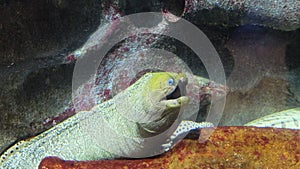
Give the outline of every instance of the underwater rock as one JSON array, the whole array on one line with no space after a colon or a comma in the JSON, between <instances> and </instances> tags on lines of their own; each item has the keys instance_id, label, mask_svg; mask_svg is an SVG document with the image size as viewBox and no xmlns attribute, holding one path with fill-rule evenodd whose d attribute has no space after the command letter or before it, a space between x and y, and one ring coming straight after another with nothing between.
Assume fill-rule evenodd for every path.
<instances>
[{"instance_id":1,"label":"underwater rock","mask_svg":"<svg viewBox=\"0 0 300 169\"><path fill-rule=\"evenodd\" d=\"M286 101L289 96L286 89L287 83L285 80L278 78L271 78L267 77L260 80L258 84L246 92L242 93L238 91L234 91L229 93L226 98L226 105L224 111L223 117L219 125L225 126L242 125L248 122L259 118L263 116L284 110L288 109L293 107L286 106L287 101ZM276 97L273 96L276 92Z\"/></svg>"},{"instance_id":2,"label":"underwater rock","mask_svg":"<svg viewBox=\"0 0 300 169\"><path fill-rule=\"evenodd\" d=\"M175 147L165 154L157 157L145 159L123 159L111 160L89 161L65 161L56 157L47 157L41 162L39 168L42 169L57 169L70 168L77 169L81 168L90 169L96 169L139 168L147 168L152 169L161 168L165 169L170 168L237 168L286 168L295 169L300 167L300 147L299 143L300 137L300 130L293 130L269 128L243 127L218 127L206 142L200 143L196 140L192 140L186 139L177 144Z\"/></svg>"},{"instance_id":3,"label":"underwater rock","mask_svg":"<svg viewBox=\"0 0 300 169\"><path fill-rule=\"evenodd\" d=\"M61 63L67 53L76 49L84 42L89 34L95 30L100 22L99 18L102 12L101 7L98 0L93 0L88 2L84 1L57 0L41 1L36 0L30 1L6 1L0 1L0 14L2 19L0 21L0 73L0 86L1 90L0 97L0 153L6 147L13 143L17 139L34 135L46 129L41 121L47 117L64 110L64 106L67 106L71 96L71 85L72 73L74 65L72 63L68 65Z\"/></svg>"},{"instance_id":4,"label":"underwater rock","mask_svg":"<svg viewBox=\"0 0 300 169\"><path fill-rule=\"evenodd\" d=\"M1 49L0 66L23 61L28 61L34 59L44 59L50 61L53 57L57 59L62 59L64 55L70 51L74 50L87 39L86 38L100 23L99 17L101 16L102 12L101 6L97 0L93 0L88 2L84 1L57 0L41 1L36 0L30 1L8 1L0 1L0 14L3 19L0 20L1 39L0 43Z\"/></svg>"},{"instance_id":5,"label":"underwater rock","mask_svg":"<svg viewBox=\"0 0 300 169\"><path fill-rule=\"evenodd\" d=\"M185 4L184 11L182 15L188 17L190 21L195 21L198 23L202 23L213 25L236 26L249 24L252 25L257 25L285 31L291 31L300 28L300 1L296 0L279 0L275 1L269 0L264 1L260 0L185 0Z\"/></svg>"},{"instance_id":6,"label":"underwater rock","mask_svg":"<svg viewBox=\"0 0 300 169\"><path fill-rule=\"evenodd\" d=\"M238 125L243 125L248 122L269 114L300 106L296 99L298 97L296 91L298 85L299 87L297 72L293 73L288 69L288 65L292 65L295 67L300 64L295 61L298 57L294 45L289 48L286 47L292 42L294 42L297 35L297 30L293 35L286 32L283 34L279 34L278 31L270 31L270 29L254 26L241 26L234 30L225 45L232 55L235 65L231 73L227 79L227 85L230 86L231 92L227 96L225 109L223 118L220 124L225 126ZM292 54L287 61L287 53L294 53ZM293 58L295 60L289 60Z\"/></svg>"}]
</instances>

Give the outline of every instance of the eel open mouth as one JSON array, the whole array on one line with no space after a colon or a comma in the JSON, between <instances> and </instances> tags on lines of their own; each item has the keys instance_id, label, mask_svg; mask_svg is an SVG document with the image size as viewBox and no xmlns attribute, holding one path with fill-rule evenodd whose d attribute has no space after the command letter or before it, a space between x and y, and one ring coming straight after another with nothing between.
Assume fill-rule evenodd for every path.
<instances>
[{"instance_id":1,"label":"eel open mouth","mask_svg":"<svg viewBox=\"0 0 300 169\"><path fill-rule=\"evenodd\" d=\"M173 91L173 92L166 96L167 101L168 100L172 99L176 99L182 96L186 95L186 89L187 81L185 80L179 80L179 81L176 87Z\"/></svg>"},{"instance_id":2,"label":"eel open mouth","mask_svg":"<svg viewBox=\"0 0 300 169\"><path fill-rule=\"evenodd\" d=\"M140 123L139 125L139 129L141 136L145 138L147 137L151 137L158 134L163 132L170 127L177 118L179 112L181 107L176 107L169 109L165 110L162 113L160 118L156 120L149 123ZM179 80L177 85L173 91L165 97L166 100L175 99L177 99L181 97L186 95L186 91L187 79L185 78L183 78Z\"/></svg>"}]
</instances>

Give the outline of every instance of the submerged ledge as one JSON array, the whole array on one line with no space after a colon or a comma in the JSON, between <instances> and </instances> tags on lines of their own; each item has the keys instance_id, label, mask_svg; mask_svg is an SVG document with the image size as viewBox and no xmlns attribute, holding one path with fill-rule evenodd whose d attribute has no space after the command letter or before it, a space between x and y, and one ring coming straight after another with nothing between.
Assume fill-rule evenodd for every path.
<instances>
[{"instance_id":1,"label":"submerged ledge","mask_svg":"<svg viewBox=\"0 0 300 169\"><path fill-rule=\"evenodd\" d=\"M124 159L110 160L88 161L67 161L54 157L47 157L41 162L39 168L42 169L63 169L68 168L77 169L81 168L88 169L108 169L129 168L133 169L146 168L152 169L163 168L163 169L170 168L240 168L300 168L300 130L281 129L273 128L266 128L248 127L236 126L226 127L218 127L213 133L207 141L203 143L199 143L198 140L185 139L168 152L160 156L146 159Z\"/></svg>"}]
</instances>

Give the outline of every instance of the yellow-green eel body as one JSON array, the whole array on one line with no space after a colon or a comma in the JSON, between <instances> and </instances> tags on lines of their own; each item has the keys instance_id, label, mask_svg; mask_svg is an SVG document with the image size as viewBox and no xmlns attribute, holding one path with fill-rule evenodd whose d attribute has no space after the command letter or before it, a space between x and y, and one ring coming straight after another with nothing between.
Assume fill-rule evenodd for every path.
<instances>
[{"instance_id":1,"label":"yellow-green eel body","mask_svg":"<svg viewBox=\"0 0 300 169\"><path fill-rule=\"evenodd\" d=\"M89 111L83 111L78 113L50 129L32 138L18 142L1 155L0 165L0 169L33 169L37 168L42 159L48 156L55 156L67 160L87 160L110 159L133 154L143 150L142 146L143 138L158 134L164 129L169 128L172 123L172 119L175 119L177 115L175 110L188 103L190 99L186 96L179 96L176 98L167 99L166 97L174 92L180 83L187 80L186 75L167 72L156 72L154 73L147 73L125 90L116 95L114 98L95 106ZM211 127L212 124L204 122L203 123L185 122L180 125L187 131L192 128ZM165 147L166 152L170 148L172 139L181 134L182 130L176 130L172 136L170 142L163 145L152 145Z\"/></svg>"},{"instance_id":2,"label":"yellow-green eel body","mask_svg":"<svg viewBox=\"0 0 300 169\"><path fill-rule=\"evenodd\" d=\"M282 128L293 129L300 129L300 108L292 108L294 109L290 109L282 111L265 116L250 122L244 125L247 126L266 127Z\"/></svg>"}]
</instances>

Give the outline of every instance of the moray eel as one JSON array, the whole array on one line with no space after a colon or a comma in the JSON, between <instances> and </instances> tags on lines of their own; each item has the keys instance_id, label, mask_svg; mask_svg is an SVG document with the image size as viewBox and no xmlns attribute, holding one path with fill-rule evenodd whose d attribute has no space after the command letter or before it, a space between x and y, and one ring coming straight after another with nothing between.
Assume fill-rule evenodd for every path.
<instances>
[{"instance_id":1,"label":"moray eel","mask_svg":"<svg viewBox=\"0 0 300 169\"><path fill-rule=\"evenodd\" d=\"M244 125L247 126L266 127L282 128L295 129L300 129L300 108L293 108L295 109L290 109L275 113L265 116L250 122Z\"/></svg>"},{"instance_id":2,"label":"moray eel","mask_svg":"<svg viewBox=\"0 0 300 169\"><path fill-rule=\"evenodd\" d=\"M141 138L145 138L159 134L171 126L173 121L177 118L179 108L188 104L189 98L181 94L184 90L187 80L186 75L168 72L157 72L153 73L147 73L134 83L111 99L93 107L90 111L82 111L46 131L32 138L20 141L11 147L1 155L0 168L2 169L15 168L37 168L41 160L48 156L55 156L67 160L87 160L110 159L124 156L143 150ZM206 127L211 127L212 123L198 123L190 121L186 121L180 125L166 142L166 144L152 146L161 146L166 151L170 149L173 140L179 135L192 129Z\"/></svg>"}]
</instances>

